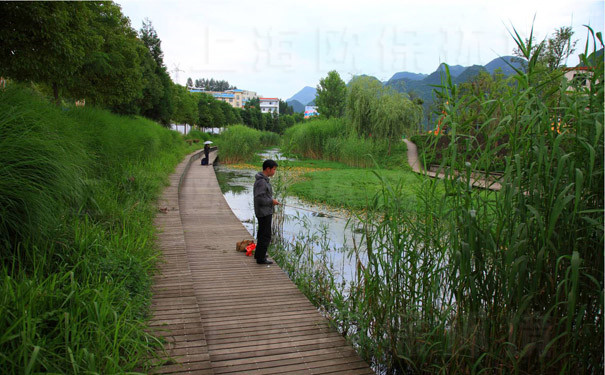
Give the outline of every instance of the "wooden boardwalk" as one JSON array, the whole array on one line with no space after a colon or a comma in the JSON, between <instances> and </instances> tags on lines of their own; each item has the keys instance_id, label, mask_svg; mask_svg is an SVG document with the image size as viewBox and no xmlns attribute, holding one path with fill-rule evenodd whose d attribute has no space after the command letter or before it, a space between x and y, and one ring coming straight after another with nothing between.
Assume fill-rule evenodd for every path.
<instances>
[{"instance_id":1,"label":"wooden boardwalk","mask_svg":"<svg viewBox=\"0 0 605 375\"><path fill-rule=\"evenodd\" d=\"M219 188L213 168L199 165L199 160L188 163L189 157L177 167L159 204L161 209L155 224L160 228L159 241L165 260L155 281L152 308L155 316L150 325L167 340L167 351L171 361L155 369L153 373L222 374L374 374L368 364L359 358L353 349L339 333L335 331L277 265L257 265L253 259L235 251L235 242L252 238L230 209ZM214 151L209 158L214 161Z\"/></svg>"}]
</instances>

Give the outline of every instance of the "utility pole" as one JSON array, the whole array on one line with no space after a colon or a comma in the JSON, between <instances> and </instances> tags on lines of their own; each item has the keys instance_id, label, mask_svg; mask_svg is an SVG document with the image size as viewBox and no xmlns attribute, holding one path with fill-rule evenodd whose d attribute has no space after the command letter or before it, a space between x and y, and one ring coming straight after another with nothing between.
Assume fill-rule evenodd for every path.
<instances>
[{"instance_id":1,"label":"utility pole","mask_svg":"<svg viewBox=\"0 0 605 375\"><path fill-rule=\"evenodd\" d=\"M173 64L174 69L170 72L174 73L174 76L177 84L180 84L179 79L179 72L184 72L184 71L180 69L180 64L175 64L177 63Z\"/></svg>"}]
</instances>

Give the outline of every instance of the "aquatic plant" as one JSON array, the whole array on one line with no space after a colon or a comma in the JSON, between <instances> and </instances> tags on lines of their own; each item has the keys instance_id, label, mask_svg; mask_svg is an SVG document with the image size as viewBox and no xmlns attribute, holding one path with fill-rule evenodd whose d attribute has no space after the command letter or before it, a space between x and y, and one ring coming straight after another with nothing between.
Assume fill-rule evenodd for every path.
<instances>
[{"instance_id":1,"label":"aquatic plant","mask_svg":"<svg viewBox=\"0 0 605 375\"><path fill-rule=\"evenodd\" d=\"M433 151L440 136L450 138L449 146L442 151L439 170L446 175L444 181L426 179L417 190L416 198L423 210L411 209L403 197L403 184L390 182L377 172L383 188L359 218L364 239L349 254L358 261L354 280L345 286L336 283L329 269L317 275L300 254L300 240L291 245L293 254L282 260L303 265L283 265L296 277L312 300L329 312L336 326L347 336L363 356L381 373L464 374L557 374L568 373L599 374L603 373L603 270L604 226L603 60L590 58L588 41L582 60L591 73L588 86L564 80L562 74L544 74L538 63L536 49L514 32L514 39L528 62L527 72L517 71L516 80L496 102L483 92L471 93L487 113L485 123L469 123L461 105L473 97L462 97L448 74L441 91L446 115L441 126L449 130L434 137ZM476 126L489 128L490 136L507 135L508 140L500 191L482 191L471 186L471 175L480 165L487 175L501 148L495 141L478 150L471 147ZM591 31L594 52L603 46L602 36ZM490 111L499 111L496 121L489 115Z\"/></svg>"}]
</instances>

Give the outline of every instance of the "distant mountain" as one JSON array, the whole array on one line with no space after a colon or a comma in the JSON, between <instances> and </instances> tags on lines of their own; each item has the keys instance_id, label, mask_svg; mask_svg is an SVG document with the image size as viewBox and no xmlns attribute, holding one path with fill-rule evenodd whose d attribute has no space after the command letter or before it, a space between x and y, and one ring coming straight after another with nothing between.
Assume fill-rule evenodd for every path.
<instances>
[{"instance_id":1,"label":"distant mountain","mask_svg":"<svg viewBox=\"0 0 605 375\"><path fill-rule=\"evenodd\" d=\"M450 65L448 66L450 73L451 77L456 77L458 76L468 68L460 65ZM445 63L441 63L437 69L437 71L445 72Z\"/></svg>"},{"instance_id":2,"label":"distant mountain","mask_svg":"<svg viewBox=\"0 0 605 375\"><path fill-rule=\"evenodd\" d=\"M418 81L423 79L428 76L427 75L427 74L418 73L404 72L398 72L393 75L387 82L399 80L404 79L406 79L414 81Z\"/></svg>"},{"instance_id":3,"label":"distant mountain","mask_svg":"<svg viewBox=\"0 0 605 375\"><path fill-rule=\"evenodd\" d=\"M456 84L463 83L471 80L482 71L486 71L486 68L480 65L474 65L472 66L467 68L461 73L456 77L453 79L453 83Z\"/></svg>"},{"instance_id":4,"label":"distant mountain","mask_svg":"<svg viewBox=\"0 0 605 375\"><path fill-rule=\"evenodd\" d=\"M317 93L316 88L306 86L294 95L289 99L285 102L291 103L289 102L295 100L297 101L304 105L314 100L315 100L316 95ZM304 112L304 107L303 110Z\"/></svg>"},{"instance_id":5,"label":"distant mountain","mask_svg":"<svg viewBox=\"0 0 605 375\"><path fill-rule=\"evenodd\" d=\"M297 100L289 100L288 99L287 104L292 107L294 112L299 113L304 113L305 109L305 104L303 104Z\"/></svg>"},{"instance_id":6,"label":"distant mountain","mask_svg":"<svg viewBox=\"0 0 605 375\"><path fill-rule=\"evenodd\" d=\"M438 67L436 71L430 74L421 81L425 84L432 85L440 85L442 82L442 78L445 79L446 73L445 64L441 63ZM458 65L448 66L451 78L455 78L464 72L468 68Z\"/></svg>"},{"instance_id":7,"label":"distant mountain","mask_svg":"<svg viewBox=\"0 0 605 375\"><path fill-rule=\"evenodd\" d=\"M407 93L421 99L425 103L423 104L425 116L427 116L432 110L434 90L440 90L433 86L440 86L445 76L445 64L441 63L433 73L429 74L425 74L406 72L399 72L394 74L388 81L383 83L375 77L366 75L355 76L347 83L347 87L355 80L361 77L369 77L374 80L399 92ZM492 74L499 69L506 77L516 73L509 63L518 69L523 69L523 65L518 59L513 56L503 56L494 59L484 66L478 65L473 65L469 67L458 65L448 66L453 85L454 84L460 84L471 80L482 71ZM289 102L295 99L303 105L308 105L310 101L315 100L316 90L310 87L306 87L287 101L294 107L294 105ZM601 50L594 54L591 58L595 59L603 56L603 51ZM311 92L312 89L313 97L309 99L310 94L306 97L302 94ZM429 118L425 117L425 123Z\"/></svg>"},{"instance_id":8,"label":"distant mountain","mask_svg":"<svg viewBox=\"0 0 605 375\"><path fill-rule=\"evenodd\" d=\"M316 101L314 100L308 103L307 102L307 106L316 106Z\"/></svg>"},{"instance_id":9,"label":"distant mountain","mask_svg":"<svg viewBox=\"0 0 605 375\"><path fill-rule=\"evenodd\" d=\"M428 119L428 116L432 109L434 90L440 90L434 86L440 86L445 77L445 64L440 64L436 70L432 73L419 80L415 77L403 74L404 72L395 74L385 85L388 86L399 92L411 94L419 98L424 102L423 106L425 115L425 123ZM486 71L493 75L495 70L500 69L506 76L516 73L507 63L508 62L519 68L522 68L521 63L515 60L513 56L504 56L493 60L485 66L477 65L466 67L458 65L448 66L453 85L471 81L480 71Z\"/></svg>"},{"instance_id":10,"label":"distant mountain","mask_svg":"<svg viewBox=\"0 0 605 375\"><path fill-rule=\"evenodd\" d=\"M510 64L519 69L523 69L523 66L519 59L513 56L503 56L497 58L493 60L489 63L485 65L485 69L486 69L488 73L492 74L498 69L500 69L504 75L508 76L516 73L513 68L508 64Z\"/></svg>"}]
</instances>

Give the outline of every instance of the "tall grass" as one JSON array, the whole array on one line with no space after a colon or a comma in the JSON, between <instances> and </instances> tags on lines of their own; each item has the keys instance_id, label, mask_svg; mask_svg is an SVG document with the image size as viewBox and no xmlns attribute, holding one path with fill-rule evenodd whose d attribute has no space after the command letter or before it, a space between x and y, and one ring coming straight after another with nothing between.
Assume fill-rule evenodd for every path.
<instances>
[{"instance_id":1,"label":"tall grass","mask_svg":"<svg viewBox=\"0 0 605 375\"><path fill-rule=\"evenodd\" d=\"M447 100L445 125L449 127L450 146L443 151L440 168L446 175L445 181L426 180L416 196L426 209L413 211L402 197L402 183L393 184L377 173L383 188L364 217L360 217L364 243L350 254L357 260L356 278L344 288L334 283L330 275L314 276L319 268L303 269L318 285L312 289L341 330L376 368L387 373L468 374L603 374L604 226L603 60L591 66L590 88L569 84L559 75L543 74L533 48L516 35L515 40L529 62L527 72L517 72L517 85L511 85L499 103L479 93L476 98L486 110L496 105L503 115L495 122L489 119L482 126L492 128L490 136L508 135L509 142L500 192L482 192L470 186L471 172L489 163L501 149L494 142L479 150L458 145L468 143L476 124L467 122L459 105L465 102L449 79L444 83L443 94ZM598 33L593 50L604 44Z\"/></svg>"},{"instance_id":2,"label":"tall grass","mask_svg":"<svg viewBox=\"0 0 605 375\"><path fill-rule=\"evenodd\" d=\"M229 126L217 139L217 143L220 151L220 158L221 162L230 163L234 163L246 161L252 159L256 153L262 148L278 144L279 136L275 133L264 131L264 132L242 125Z\"/></svg>"},{"instance_id":3,"label":"tall grass","mask_svg":"<svg viewBox=\"0 0 605 375\"><path fill-rule=\"evenodd\" d=\"M2 210L0 233L0 373L126 373L145 366L159 342L143 330L150 300L150 275L158 256L153 247L155 206L153 202L166 182L166 177L187 151L181 136L148 120L120 117L94 108L61 110L27 89L13 85L0 92L0 199Z\"/></svg>"},{"instance_id":4,"label":"tall grass","mask_svg":"<svg viewBox=\"0 0 605 375\"><path fill-rule=\"evenodd\" d=\"M333 118L322 120L314 120L296 125L286 130L282 144L284 149L301 156L313 159L323 159L341 162L350 166L363 168L374 167L376 162L382 167L406 167L406 145L401 142L390 145L388 140L384 139L379 140L361 137L351 132L347 127L344 119Z\"/></svg>"}]
</instances>

